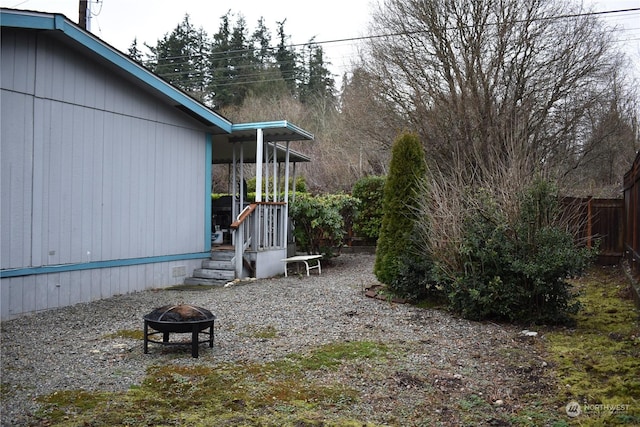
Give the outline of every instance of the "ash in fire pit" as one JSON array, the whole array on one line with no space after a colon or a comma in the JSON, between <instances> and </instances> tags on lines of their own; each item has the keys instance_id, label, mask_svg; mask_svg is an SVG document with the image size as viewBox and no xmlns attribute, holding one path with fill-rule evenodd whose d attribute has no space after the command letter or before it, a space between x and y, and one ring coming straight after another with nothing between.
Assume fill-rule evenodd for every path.
<instances>
[{"instance_id":1,"label":"ash in fire pit","mask_svg":"<svg viewBox=\"0 0 640 427\"><path fill-rule=\"evenodd\" d=\"M147 319L154 321L159 321L180 322L210 319L215 317L210 311L203 308L184 304L178 305L167 305L156 309L144 317Z\"/></svg>"},{"instance_id":2,"label":"ash in fire pit","mask_svg":"<svg viewBox=\"0 0 640 427\"><path fill-rule=\"evenodd\" d=\"M209 347L213 347L215 316L209 310L196 306L184 304L162 306L143 317L144 321L144 354L148 353L148 343L151 342L166 345L192 345L192 357L198 358L198 345L204 343L209 343ZM190 333L192 334L191 342L170 342L169 337L169 333ZM153 340L151 337L158 334L164 335L162 341ZM200 340L200 334L202 334L207 338L204 340ZM149 332L149 328L154 329L156 332Z\"/></svg>"}]
</instances>

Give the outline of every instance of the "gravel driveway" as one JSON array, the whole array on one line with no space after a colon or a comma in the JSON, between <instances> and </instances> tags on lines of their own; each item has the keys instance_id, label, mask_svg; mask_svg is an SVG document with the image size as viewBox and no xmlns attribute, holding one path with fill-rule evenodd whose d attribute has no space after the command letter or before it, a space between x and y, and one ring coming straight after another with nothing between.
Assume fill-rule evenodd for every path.
<instances>
[{"instance_id":1,"label":"gravel driveway","mask_svg":"<svg viewBox=\"0 0 640 427\"><path fill-rule=\"evenodd\" d=\"M326 343L365 340L387 343L397 350L391 366L371 377L340 371L330 374L360 390L361 402L352 409L354 417L382 424L396 424L398 407L429 408L435 418L455 426L460 399L473 395L499 418L504 413L516 411L524 405L527 393L543 392L550 387L543 379L547 368L538 342L520 339L518 327L462 320L444 312L366 298L363 289L376 282L372 272L374 256L367 254L343 254L330 263L324 263L320 277L314 271L310 277L297 275L252 281L226 287L179 290L152 290L35 314L2 323L2 425L11 426L29 425L30 415L37 407L36 396L64 389L119 391L141 383L147 367L163 363L194 364L213 364L223 361L270 361L295 352L300 353ZM157 306L186 303L206 307L216 314L214 349L201 346L199 359L191 358L189 348L150 346L150 354L143 354L141 340L110 336L124 330L142 330L142 317ZM274 337L258 338L254 332L265 328L275 332Z\"/></svg>"}]
</instances>

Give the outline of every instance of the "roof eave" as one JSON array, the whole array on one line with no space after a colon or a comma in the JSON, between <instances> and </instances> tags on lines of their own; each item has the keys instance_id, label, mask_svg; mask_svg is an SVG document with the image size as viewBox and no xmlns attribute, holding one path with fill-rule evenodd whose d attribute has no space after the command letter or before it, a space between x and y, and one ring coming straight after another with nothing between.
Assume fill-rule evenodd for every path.
<instances>
[{"instance_id":1,"label":"roof eave","mask_svg":"<svg viewBox=\"0 0 640 427\"><path fill-rule=\"evenodd\" d=\"M53 30L62 32L71 39L80 44L129 74L144 84L152 88L182 106L205 122L217 127L228 133L232 131L232 123L181 91L106 43L79 27L62 15L38 12L20 11L5 9L0 9L0 26L7 27L41 30Z\"/></svg>"},{"instance_id":2,"label":"roof eave","mask_svg":"<svg viewBox=\"0 0 640 427\"><path fill-rule=\"evenodd\" d=\"M255 122L234 124L232 125L231 134L235 132L250 131L260 129L285 129L292 133L291 141L314 140L314 135L307 131L285 120L281 121L277 121Z\"/></svg>"}]
</instances>

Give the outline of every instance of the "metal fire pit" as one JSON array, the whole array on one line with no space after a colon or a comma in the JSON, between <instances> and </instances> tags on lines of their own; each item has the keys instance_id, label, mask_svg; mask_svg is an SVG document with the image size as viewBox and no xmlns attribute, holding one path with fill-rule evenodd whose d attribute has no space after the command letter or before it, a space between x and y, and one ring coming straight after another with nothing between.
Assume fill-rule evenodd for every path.
<instances>
[{"instance_id":1,"label":"metal fire pit","mask_svg":"<svg viewBox=\"0 0 640 427\"><path fill-rule=\"evenodd\" d=\"M208 343L210 348L213 348L214 334L214 328L215 316L209 310L196 306L184 304L177 305L169 305L158 308L143 317L144 321L144 354L148 353L148 343L150 342L168 346L180 346L191 345L192 351L192 357L197 358L199 345L204 343ZM191 342L170 342L169 337L171 333L192 333ZM162 333L162 341L154 340L153 337ZM206 339L201 340L199 335L203 335ZM154 330L150 332L150 328Z\"/></svg>"}]
</instances>

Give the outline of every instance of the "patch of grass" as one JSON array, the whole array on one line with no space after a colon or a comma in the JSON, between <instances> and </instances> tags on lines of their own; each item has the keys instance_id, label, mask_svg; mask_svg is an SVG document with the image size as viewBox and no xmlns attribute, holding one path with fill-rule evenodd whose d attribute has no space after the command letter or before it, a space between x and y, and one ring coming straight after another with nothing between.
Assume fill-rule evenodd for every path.
<instances>
[{"instance_id":1,"label":"patch of grass","mask_svg":"<svg viewBox=\"0 0 640 427\"><path fill-rule=\"evenodd\" d=\"M548 348L557 365L558 378L561 388L559 395L559 406L575 400L583 407L582 414L576 417L576 422L591 426L628 424L640 425L640 324L637 309L631 299L626 297L627 281L620 272L611 268L594 267L583 278L573 281L580 294L579 299L583 307L575 317L576 325L574 329L553 330L547 333ZM622 408L614 411L601 408Z\"/></svg>"},{"instance_id":2,"label":"patch of grass","mask_svg":"<svg viewBox=\"0 0 640 427\"><path fill-rule=\"evenodd\" d=\"M299 355L295 355L291 358L297 361L303 370L317 370L325 368L331 369L336 367L344 361L358 359L366 359L382 357L387 353L388 349L386 345L367 341L361 342L347 342L328 344L321 347L315 350L309 355L305 356Z\"/></svg>"},{"instance_id":3,"label":"patch of grass","mask_svg":"<svg viewBox=\"0 0 640 427\"><path fill-rule=\"evenodd\" d=\"M104 338L108 339L123 338L138 340L144 340L144 332L141 330L119 330L119 331L106 335Z\"/></svg>"},{"instance_id":4,"label":"patch of grass","mask_svg":"<svg viewBox=\"0 0 640 427\"><path fill-rule=\"evenodd\" d=\"M273 325L261 326L257 326L253 325L248 327L246 332L240 332L239 335L241 336L258 339L272 339L277 337L278 333L277 329Z\"/></svg>"},{"instance_id":5,"label":"patch of grass","mask_svg":"<svg viewBox=\"0 0 640 427\"><path fill-rule=\"evenodd\" d=\"M367 422L341 417L340 412L359 401L360 396L357 391L343 384L308 379L304 371L335 367L344 361L380 357L386 352L385 346L368 342L353 342L323 346L305 355L292 355L288 358L268 363L223 363L213 366L206 365L186 366L169 364L151 367L141 385L131 388L127 393L109 393L78 391L57 392L39 399L42 406L38 416L43 425L60 426L162 425L205 425L228 426L243 425L342 426L375 426Z\"/></svg>"}]
</instances>

